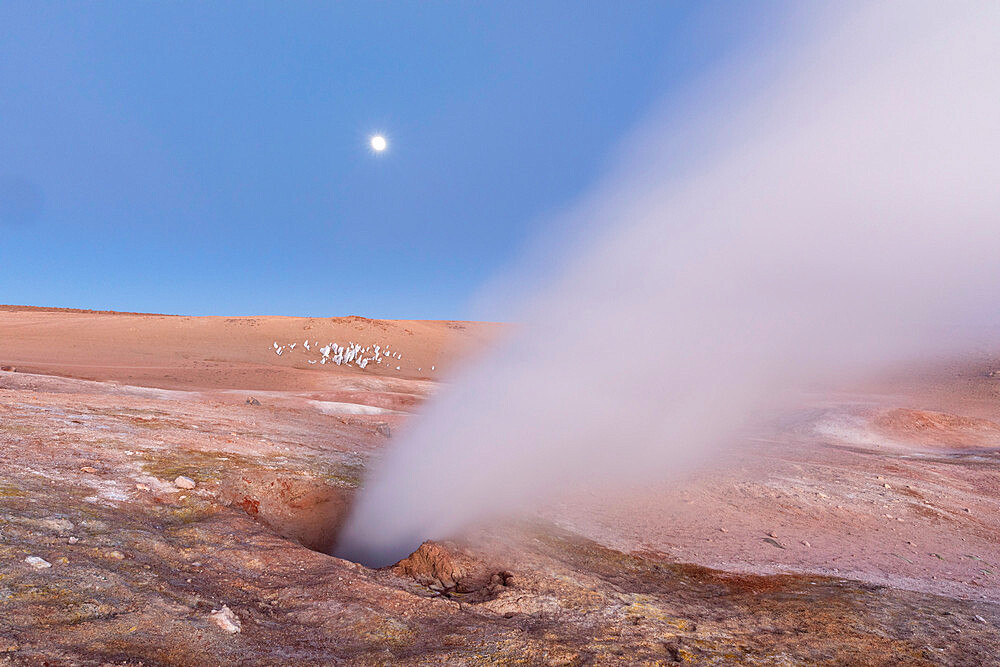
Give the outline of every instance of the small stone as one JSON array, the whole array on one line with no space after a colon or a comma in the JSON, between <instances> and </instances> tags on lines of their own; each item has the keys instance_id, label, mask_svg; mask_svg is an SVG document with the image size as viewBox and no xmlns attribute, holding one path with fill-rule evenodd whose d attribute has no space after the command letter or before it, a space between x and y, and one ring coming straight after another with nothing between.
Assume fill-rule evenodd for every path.
<instances>
[{"instance_id":1,"label":"small stone","mask_svg":"<svg viewBox=\"0 0 1000 667\"><path fill-rule=\"evenodd\" d=\"M805 540L802 540L802 545L806 547L811 547L811 543Z\"/></svg>"},{"instance_id":2,"label":"small stone","mask_svg":"<svg viewBox=\"0 0 1000 667\"><path fill-rule=\"evenodd\" d=\"M120 560L124 560L125 556L120 551L114 550L107 553L107 556L113 559Z\"/></svg>"},{"instance_id":3,"label":"small stone","mask_svg":"<svg viewBox=\"0 0 1000 667\"><path fill-rule=\"evenodd\" d=\"M723 533L727 533L728 531L726 528L722 527L720 527L719 530Z\"/></svg>"},{"instance_id":4,"label":"small stone","mask_svg":"<svg viewBox=\"0 0 1000 667\"><path fill-rule=\"evenodd\" d=\"M239 619L228 607L224 605L221 610L213 610L210 615L211 619L223 630L231 634L235 634L241 632L241 623Z\"/></svg>"},{"instance_id":5,"label":"small stone","mask_svg":"<svg viewBox=\"0 0 1000 667\"><path fill-rule=\"evenodd\" d=\"M135 488L140 491L150 491L150 487L146 484L142 483L135 483Z\"/></svg>"},{"instance_id":6,"label":"small stone","mask_svg":"<svg viewBox=\"0 0 1000 667\"><path fill-rule=\"evenodd\" d=\"M52 566L51 563L37 556L29 556L24 559L24 562L39 570L53 567Z\"/></svg>"},{"instance_id":7,"label":"small stone","mask_svg":"<svg viewBox=\"0 0 1000 667\"><path fill-rule=\"evenodd\" d=\"M768 533L768 536L773 538L777 538L779 536L774 532L773 531Z\"/></svg>"},{"instance_id":8,"label":"small stone","mask_svg":"<svg viewBox=\"0 0 1000 667\"><path fill-rule=\"evenodd\" d=\"M986 619L981 616L977 614L977 615L974 616L975 620L981 623L987 623Z\"/></svg>"},{"instance_id":9,"label":"small stone","mask_svg":"<svg viewBox=\"0 0 1000 667\"><path fill-rule=\"evenodd\" d=\"M67 542L70 544L76 544L79 542L79 538L74 536L72 536L68 538Z\"/></svg>"},{"instance_id":10,"label":"small stone","mask_svg":"<svg viewBox=\"0 0 1000 667\"><path fill-rule=\"evenodd\" d=\"M889 483L885 483L884 485L883 483L883 487L887 489L891 489L892 488Z\"/></svg>"},{"instance_id":11,"label":"small stone","mask_svg":"<svg viewBox=\"0 0 1000 667\"><path fill-rule=\"evenodd\" d=\"M179 488L184 489L190 490L196 488L196 482L190 478L185 476L178 476L174 481L174 485Z\"/></svg>"},{"instance_id":12,"label":"small stone","mask_svg":"<svg viewBox=\"0 0 1000 667\"><path fill-rule=\"evenodd\" d=\"M971 510L968 508L963 508L963 512L967 513L971 513Z\"/></svg>"},{"instance_id":13,"label":"small stone","mask_svg":"<svg viewBox=\"0 0 1000 667\"><path fill-rule=\"evenodd\" d=\"M252 396L247 398L245 402L247 405L254 406L260 406L261 404L259 400Z\"/></svg>"},{"instance_id":14,"label":"small stone","mask_svg":"<svg viewBox=\"0 0 1000 667\"><path fill-rule=\"evenodd\" d=\"M80 469L81 471L86 473L93 474L97 473L98 471L97 469L91 466L85 466Z\"/></svg>"}]
</instances>

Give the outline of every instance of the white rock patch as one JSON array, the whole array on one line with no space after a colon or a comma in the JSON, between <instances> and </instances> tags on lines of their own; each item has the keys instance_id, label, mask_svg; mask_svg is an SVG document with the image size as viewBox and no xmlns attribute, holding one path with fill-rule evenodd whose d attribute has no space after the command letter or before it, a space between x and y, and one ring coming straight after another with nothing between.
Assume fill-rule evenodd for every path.
<instances>
[{"instance_id":1,"label":"white rock patch","mask_svg":"<svg viewBox=\"0 0 1000 667\"><path fill-rule=\"evenodd\" d=\"M177 488L190 490L196 488L196 482L190 478L185 476L179 476L174 480L174 484Z\"/></svg>"},{"instance_id":2,"label":"white rock patch","mask_svg":"<svg viewBox=\"0 0 1000 667\"><path fill-rule=\"evenodd\" d=\"M228 606L224 605L221 610L213 610L209 617L223 630L231 634L241 633L241 623L238 617L232 612Z\"/></svg>"},{"instance_id":3,"label":"white rock patch","mask_svg":"<svg viewBox=\"0 0 1000 667\"><path fill-rule=\"evenodd\" d=\"M38 556L29 556L24 559L24 562L30 565L34 568L39 570L53 567L52 566L51 563Z\"/></svg>"}]
</instances>

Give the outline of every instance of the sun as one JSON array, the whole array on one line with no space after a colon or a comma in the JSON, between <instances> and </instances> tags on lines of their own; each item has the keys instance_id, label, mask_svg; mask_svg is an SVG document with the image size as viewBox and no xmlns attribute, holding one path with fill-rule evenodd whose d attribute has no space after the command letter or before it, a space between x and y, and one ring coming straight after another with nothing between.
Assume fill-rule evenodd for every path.
<instances>
[{"instance_id":1,"label":"sun","mask_svg":"<svg viewBox=\"0 0 1000 667\"><path fill-rule=\"evenodd\" d=\"M386 150L388 146L386 138L380 134L376 134L370 137L370 145L373 151L380 153Z\"/></svg>"}]
</instances>

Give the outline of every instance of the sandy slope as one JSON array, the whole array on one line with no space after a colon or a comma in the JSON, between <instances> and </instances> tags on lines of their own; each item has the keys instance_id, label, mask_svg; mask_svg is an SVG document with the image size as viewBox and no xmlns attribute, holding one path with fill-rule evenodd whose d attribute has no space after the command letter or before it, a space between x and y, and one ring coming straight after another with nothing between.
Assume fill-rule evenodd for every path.
<instances>
[{"instance_id":1,"label":"sandy slope","mask_svg":"<svg viewBox=\"0 0 1000 667\"><path fill-rule=\"evenodd\" d=\"M0 365L15 367L22 371L86 379L115 381L140 386L183 389L319 390L337 388L348 377L415 379L441 379L464 353L481 345L499 332L498 325L451 321L374 320L360 317L324 318L278 317L201 317L63 310L0 305ZM324 346L329 342L375 344L400 352L403 358L380 366L370 365L363 371L355 366L311 365L307 361L321 359L315 341ZM296 348L276 355L272 344L296 344ZM313 349L307 352L303 344L308 339Z\"/></svg>"}]
</instances>

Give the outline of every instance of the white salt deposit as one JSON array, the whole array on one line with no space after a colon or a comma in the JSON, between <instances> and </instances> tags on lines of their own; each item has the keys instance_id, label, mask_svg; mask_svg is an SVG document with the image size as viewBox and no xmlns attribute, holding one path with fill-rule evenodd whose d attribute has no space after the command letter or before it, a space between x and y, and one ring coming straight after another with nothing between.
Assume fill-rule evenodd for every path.
<instances>
[{"instance_id":1,"label":"white salt deposit","mask_svg":"<svg viewBox=\"0 0 1000 667\"><path fill-rule=\"evenodd\" d=\"M353 403L325 401L310 401L310 403L321 412L325 414L355 414L364 415L387 414L396 414L396 411L380 407Z\"/></svg>"}]
</instances>

